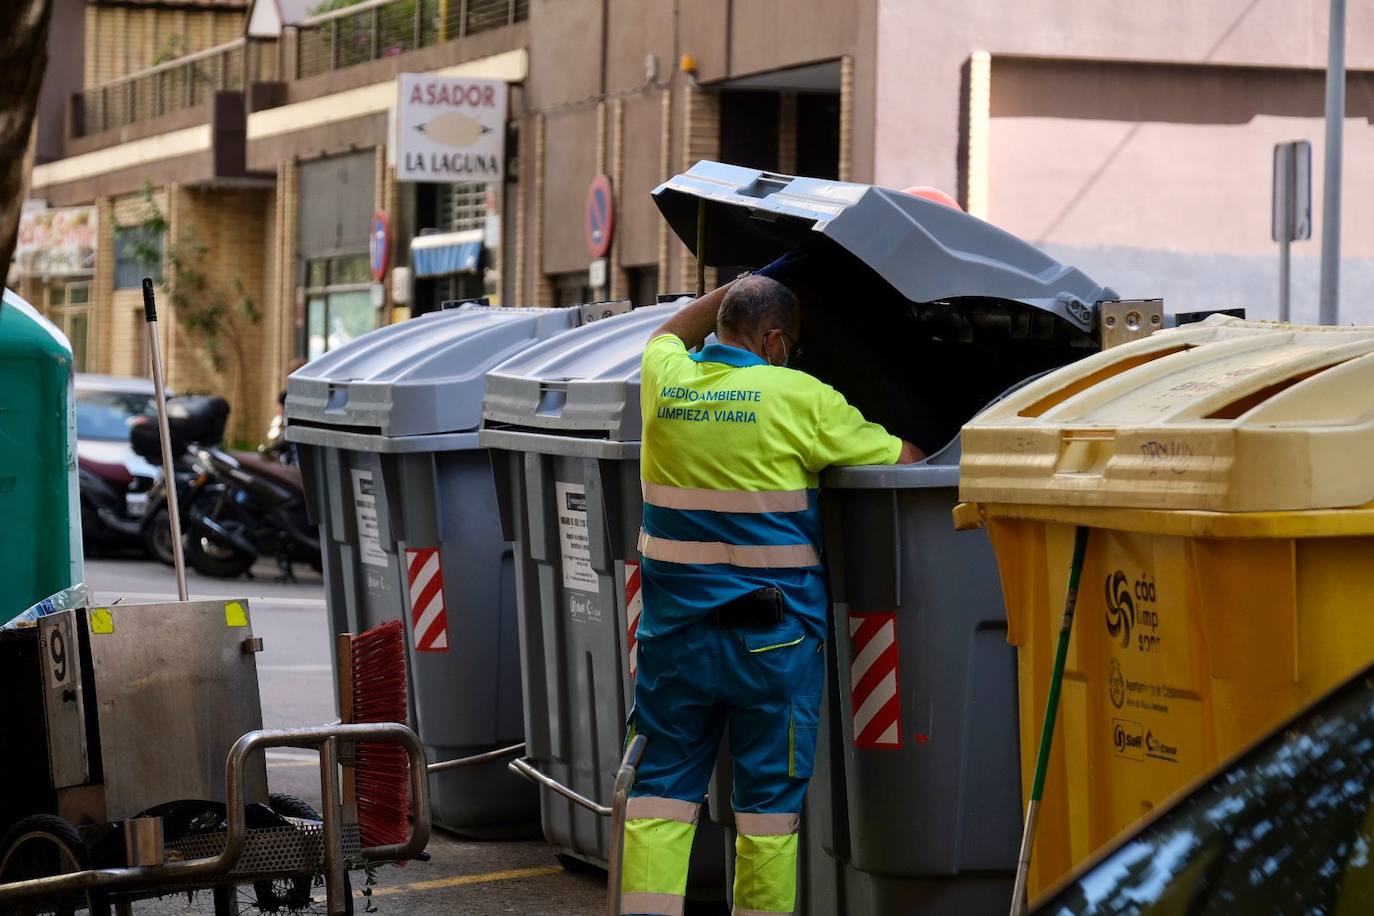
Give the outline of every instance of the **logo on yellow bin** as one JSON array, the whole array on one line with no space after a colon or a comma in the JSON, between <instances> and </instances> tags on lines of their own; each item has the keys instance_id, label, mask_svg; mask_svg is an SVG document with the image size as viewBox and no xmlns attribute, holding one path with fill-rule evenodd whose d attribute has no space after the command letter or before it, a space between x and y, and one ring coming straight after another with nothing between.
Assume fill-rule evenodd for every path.
<instances>
[{"instance_id":1,"label":"logo on yellow bin","mask_svg":"<svg viewBox=\"0 0 1374 916\"><path fill-rule=\"evenodd\" d=\"M439 114L424 123L416 125L415 129L434 142L453 147L468 147L493 129L469 116L459 112L450 111Z\"/></svg>"},{"instance_id":2,"label":"logo on yellow bin","mask_svg":"<svg viewBox=\"0 0 1374 916\"><path fill-rule=\"evenodd\" d=\"M1113 706L1119 709L1123 706L1126 698L1126 682L1119 661L1112 658L1109 679L1109 688L1110 698Z\"/></svg>"},{"instance_id":3,"label":"logo on yellow bin","mask_svg":"<svg viewBox=\"0 0 1374 916\"><path fill-rule=\"evenodd\" d=\"M1119 635L1122 648L1129 646L1131 630L1135 622L1135 607L1130 592L1130 578L1120 569L1107 576L1105 590L1107 631L1113 638Z\"/></svg>"}]
</instances>

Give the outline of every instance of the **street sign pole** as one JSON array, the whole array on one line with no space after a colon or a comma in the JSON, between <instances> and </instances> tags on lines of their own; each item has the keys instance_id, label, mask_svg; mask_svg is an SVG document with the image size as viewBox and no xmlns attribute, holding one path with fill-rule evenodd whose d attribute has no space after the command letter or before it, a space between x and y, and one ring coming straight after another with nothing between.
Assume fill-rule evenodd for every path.
<instances>
[{"instance_id":1,"label":"street sign pole","mask_svg":"<svg viewBox=\"0 0 1374 916\"><path fill-rule=\"evenodd\" d=\"M1280 243L1279 287L1278 321L1288 324L1291 320L1290 295L1290 250L1291 242L1286 236Z\"/></svg>"},{"instance_id":2,"label":"street sign pole","mask_svg":"<svg viewBox=\"0 0 1374 916\"><path fill-rule=\"evenodd\" d=\"M1289 322L1291 318L1291 241L1311 238L1311 146L1307 140L1275 144L1273 166L1272 239L1280 243L1278 318L1282 322Z\"/></svg>"},{"instance_id":3,"label":"street sign pole","mask_svg":"<svg viewBox=\"0 0 1374 916\"><path fill-rule=\"evenodd\" d=\"M1319 320L1324 326L1338 323L1339 307L1340 230L1342 169L1343 121L1345 107L1345 0L1330 0L1329 48L1326 76L1326 147L1324 153L1323 226L1320 279Z\"/></svg>"}]
</instances>

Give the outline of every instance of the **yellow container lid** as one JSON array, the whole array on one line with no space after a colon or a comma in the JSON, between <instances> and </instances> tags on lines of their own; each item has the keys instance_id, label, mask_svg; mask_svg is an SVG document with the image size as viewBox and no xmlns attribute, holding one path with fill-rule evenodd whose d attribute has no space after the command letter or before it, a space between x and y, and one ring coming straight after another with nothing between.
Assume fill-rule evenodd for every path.
<instances>
[{"instance_id":1,"label":"yellow container lid","mask_svg":"<svg viewBox=\"0 0 1374 916\"><path fill-rule=\"evenodd\" d=\"M1160 331L1148 338L1101 352L1050 374L1013 393L969 422L963 430L959 493L964 501L1068 506L1263 512L1360 507L1374 502L1374 327L1313 327L1214 316L1201 323Z\"/></svg>"}]
</instances>

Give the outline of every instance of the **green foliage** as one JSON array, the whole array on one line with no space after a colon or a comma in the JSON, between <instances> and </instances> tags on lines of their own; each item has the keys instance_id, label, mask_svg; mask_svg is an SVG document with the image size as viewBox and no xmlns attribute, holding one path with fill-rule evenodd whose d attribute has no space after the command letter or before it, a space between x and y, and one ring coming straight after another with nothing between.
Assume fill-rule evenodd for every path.
<instances>
[{"instance_id":1,"label":"green foliage","mask_svg":"<svg viewBox=\"0 0 1374 916\"><path fill-rule=\"evenodd\" d=\"M159 49L152 64L158 65L188 54L188 46L185 36L181 34L173 34L168 36L166 40Z\"/></svg>"},{"instance_id":2,"label":"green foliage","mask_svg":"<svg viewBox=\"0 0 1374 916\"><path fill-rule=\"evenodd\" d=\"M234 273L228 277L228 289L211 281L201 268L208 250L190 227L175 240L167 238L171 224L156 203L151 185L145 182L142 194L145 204L145 214L138 227L143 230L134 244L134 257L149 274L162 270L163 284L177 321L197 339L215 371L223 372L226 347L234 352L238 380L247 369L242 340L245 329L262 321L262 314L247 288L241 275Z\"/></svg>"},{"instance_id":3,"label":"green foliage","mask_svg":"<svg viewBox=\"0 0 1374 916\"><path fill-rule=\"evenodd\" d=\"M364 882L361 893L366 902L363 911L367 913L374 913L380 911L373 899L373 889L377 884L377 878L378 864L370 860L366 860L360 856L352 856L345 860L345 868L350 871L356 871L361 870L364 874Z\"/></svg>"}]
</instances>

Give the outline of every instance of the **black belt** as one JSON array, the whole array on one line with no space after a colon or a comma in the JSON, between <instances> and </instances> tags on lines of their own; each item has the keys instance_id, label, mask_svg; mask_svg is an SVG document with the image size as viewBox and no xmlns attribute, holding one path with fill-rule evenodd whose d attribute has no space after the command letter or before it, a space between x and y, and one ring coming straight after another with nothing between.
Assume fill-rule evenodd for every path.
<instances>
[{"instance_id":1,"label":"black belt","mask_svg":"<svg viewBox=\"0 0 1374 916\"><path fill-rule=\"evenodd\" d=\"M765 587L743 595L715 609L712 613L712 623L718 627L729 628L752 627L768 627L782 622L785 609L785 602L782 590L776 587Z\"/></svg>"}]
</instances>

